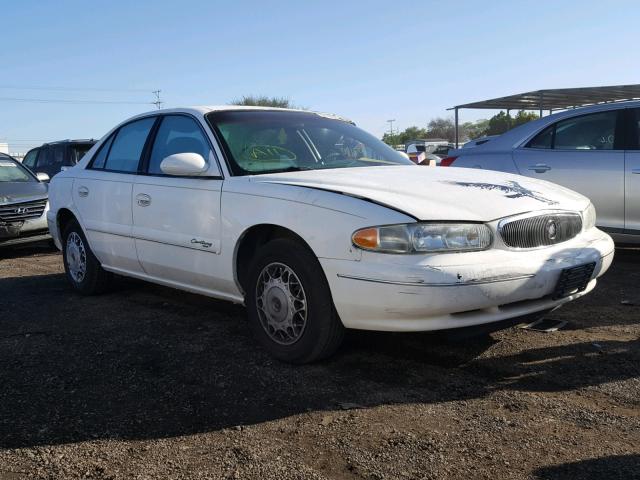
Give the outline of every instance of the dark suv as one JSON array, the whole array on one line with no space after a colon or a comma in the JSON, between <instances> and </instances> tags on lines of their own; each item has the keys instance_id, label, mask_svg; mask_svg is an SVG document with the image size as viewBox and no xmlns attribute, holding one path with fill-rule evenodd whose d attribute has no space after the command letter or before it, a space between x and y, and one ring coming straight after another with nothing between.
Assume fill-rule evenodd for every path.
<instances>
[{"instance_id":1,"label":"dark suv","mask_svg":"<svg viewBox=\"0 0 640 480\"><path fill-rule=\"evenodd\" d=\"M63 166L67 167L74 166L83 156L96 142L93 138L86 140L64 140L44 144L27 152L22 163L33 171L42 172L46 173L51 177L60 172Z\"/></svg>"}]
</instances>

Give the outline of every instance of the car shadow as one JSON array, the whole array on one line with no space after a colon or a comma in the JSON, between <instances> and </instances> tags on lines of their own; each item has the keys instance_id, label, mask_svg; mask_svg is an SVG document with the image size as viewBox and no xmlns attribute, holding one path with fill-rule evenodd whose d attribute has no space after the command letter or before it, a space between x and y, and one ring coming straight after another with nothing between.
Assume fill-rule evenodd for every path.
<instances>
[{"instance_id":1,"label":"car shadow","mask_svg":"<svg viewBox=\"0 0 640 480\"><path fill-rule=\"evenodd\" d=\"M19 245L8 246L4 247L0 246L0 259L9 259L25 257L34 255L54 253L58 252L57 248L53 244L51 240L43 240L41 241Z\"/></svg>"},{"instance_id":2,"label":"car shadow","mask_svg":"<svg viewBox=\"0 0 640 480\"><path fill-rule=\"evenodd\" d=\"M533 472L533 477L540 480L600 480L604 479L613 480L625 480L640 479L640 455L631 455L620 455L584 460L576 462L541 468Z\"/></svg>"},{"instance_id":3,"label":"car shadow","mask_svg":"<svg viewBox=\"0 0 640 480\"><path fill-rule=\"evenodd\" d=\"M62 274L0 279L0 365L0 449L114 438L143 439L179 436L268 421L308 412L415 402L431 403L482 397L497 390L563 391L638 377L639 341L600 341L597 347L588 342L525 350L507 357L490 355L495 337L485 336L460 342L444 340L439 335L351 332L339 354L324 363L293 367L273 360L250 338L242 306L131 280L122 281L114 292L102 296L82 297L72 292Z\"/></svg>"}]
</instances>

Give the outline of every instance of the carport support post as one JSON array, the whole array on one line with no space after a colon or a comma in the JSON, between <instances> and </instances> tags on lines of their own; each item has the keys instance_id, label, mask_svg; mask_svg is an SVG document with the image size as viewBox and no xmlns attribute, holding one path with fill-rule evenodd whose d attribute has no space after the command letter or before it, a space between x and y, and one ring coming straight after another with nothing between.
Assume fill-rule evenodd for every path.
<instances>
[{"instance_id":1,"label":"carport support post","mask_svg":"<svg viewBox=\"0 0 640 480\"><path fill-rule=\"evenodd\" d=\"M459 125L458 107L455 107L454 111L455 113L455 148L458 149L459 145L459 130L458 123Z\"/></svg>"},{"instance_id":2,"label":"carport support post","mask_svg":"<svg viewBox=\"0 0 640 480\"><path fill-rule=\"evenodd\" d=\"M543 105L544 95L541 91L540 93L539 104L539 117L542 118L543 116Z\"/></svg>"}]
</instances>

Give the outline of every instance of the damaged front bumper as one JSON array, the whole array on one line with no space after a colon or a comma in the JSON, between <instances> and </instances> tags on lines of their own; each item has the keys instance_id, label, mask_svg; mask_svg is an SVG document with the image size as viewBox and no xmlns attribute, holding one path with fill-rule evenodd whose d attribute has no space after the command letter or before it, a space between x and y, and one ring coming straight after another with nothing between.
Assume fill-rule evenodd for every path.
<instances>
[{"instance_id":1,"label":"damaged front bumper","mask_svg":"<svg viewBox=\"0 0 640 480\"><path fill-rule=\"evenodd\" d=\"M610 266L614 253L613 241L605 233L593 228L566 242L552 247L522 251L499 248L478 252L452 253L433 255L389 255L364 252L360 261L320 259L330 285L336 308L344 325L349 328L389 331L420 331L459 328L499 321L555 308L587 293L595 287L596 281ZM565 269L595 263L591 277L586 279L584 290L559 298L555 294L560 276Z\"/></svg>"}]
</instances>

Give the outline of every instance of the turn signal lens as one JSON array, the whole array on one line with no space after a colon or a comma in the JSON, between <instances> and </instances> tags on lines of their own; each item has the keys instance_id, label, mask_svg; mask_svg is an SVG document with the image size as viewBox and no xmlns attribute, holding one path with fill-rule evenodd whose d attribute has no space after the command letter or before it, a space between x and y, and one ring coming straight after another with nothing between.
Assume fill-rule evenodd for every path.
<instances>
[{"instance_id":1,"label":"turn signal lens","mask_svg":"<svg viewBox=\"0 0 640 480\"><path fill-rule=\"evenodd\" d=\"M371 249L376 249L379 245L378 228L367 228L355 232L352 237L352 240L355 245L361 248L370 250Z\"/></svg>"}]
</instances>

